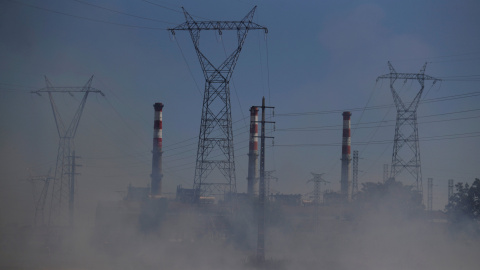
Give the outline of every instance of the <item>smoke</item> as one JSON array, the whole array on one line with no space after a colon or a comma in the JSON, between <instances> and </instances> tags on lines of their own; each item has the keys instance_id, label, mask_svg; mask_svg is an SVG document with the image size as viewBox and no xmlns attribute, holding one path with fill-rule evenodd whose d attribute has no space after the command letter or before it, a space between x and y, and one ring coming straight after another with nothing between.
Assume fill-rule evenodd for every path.
<instances>
[{"instance_id":1,"label":"smoke","mask_svg":"<svg viewBox=\"0 0 480 270\"><path fill-rule=\"evenodd\" d=\"M270 202L267 208L266 254L267 264L257 268L252 262L256 249L256 220L251 202L240 204L234 215L221 205L205 205L200 207L169 201L168 209L156 206L162 214L148 216L153 219L158 218L157 226L145 230L145 216L156 212L138 202L117 201L99 204L95 226L76 226L73 231L59 230L47 231L43 228L21 227L2 227L0 266L4 269L207 269L423 269L477 269L477 255L480 250L480 240L467 232L455 231L445 222L432 222L421 209L420 215L414 215L401 209L409 204L398 206L398 198L394 196L375 197L375 208L371 199L367 205L358 201L351 205L323 205L319 207L318 227L314 227L312 206L288 206Z\"/></svg>"}]
</instances>

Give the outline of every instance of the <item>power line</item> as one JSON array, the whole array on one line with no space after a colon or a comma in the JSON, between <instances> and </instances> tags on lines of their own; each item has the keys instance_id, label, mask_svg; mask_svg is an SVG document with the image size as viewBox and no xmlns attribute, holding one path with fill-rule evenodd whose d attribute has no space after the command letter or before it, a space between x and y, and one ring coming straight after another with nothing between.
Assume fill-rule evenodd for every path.
<instances>
[{"instance_id":1,"label":"power line","mask_svg":"<svg viewBox=\"0 0 480 270\"><path fill-rule=\"evenodd\" d=\"M145 17L140 16L120 11L115 10L101 6L87 2L80 0L72 0L74 1L82 4L92 6L101 9L116 13L132 17L141 19L153 21L163 23L170 24L174 25L175 23L170 22L156 19Z\"/></svg>"},{"instance_id":2,"label":"power line","mask_svg":"<svg viewBox=\"0 0 480 270\"><path fill-rule=\"evenodd\" d=\"M392 107L393 104L386 105L381 105L366 107L358 108L342 109L326 110L322 111L304 112L300 112L278 113L275 115L281 117L292 116L301 116L310 115L340 113L344 111L355 111L372 110L383 109ZM429 103L436 102L466 98L480 96L480 92L469 92L471 93L459 94L455 95L436 98L430 99L426 99L419 102L421 103Z\"/></svg>"},{"instance_id":3,"label":"power line","mask_svg":"<svg viewBox=\"0 0 480 270\"><path fill-rule=\"evenodd\" d=\"M168 10L183 14L184 13L180 10L175 9L167 7L163 5L161 5L157 3L146 0L141 0L152 5L154 5L162 8Z\"/></svg>"},{"instance_id":4,"label":"power line","mask_svg":"<svg viewBox=\"0 0 480 270\"><path fill-rule=\"evenodd\" d=\"M441 56L427 57L426 59L444 58L456 57L458 56L475 55L480 55L480 51L475 51L477 52L471 52L458 54L446 55Z\"/></svg>"},{"instance_id":5,"label":"power line","mask_svg":"<svg viewBox=\"0 0 480 270\"><path fill-rule=\"evenodd\" d=\"M457 75L455 76L450 76L442 77L442 80L447 81L460 81L473 82L480 81L480 75Z\"/></svg>"},{"instance_id":6,"label":"power line","mask_svg":"<svg viewBox=\"0 0 480 270\"><path fill-rule=\"evenodd\" d=\"M239 105L240 111L244 120L244 125L246 129L248 125L247 126L246 118L244 114L243 110L238 94L233 78L231 80L232 85L234 90L235 96ZM223 39L221 39L222 43L223 51L224 49L225 58L229 58L228 57Z\"/></svg>"},{"instance_id":7,"label":"power line","mask_svg":"<svg viewBox=\"0 0 480 270\"><path fill-rule=\"evenodd\" d=\"M15 2L15 3L45 11L53 13L71 17L84 20L100 23L103 23L113 25L139 29L160 30L166 30L166 28L153 27L149 27L133 25L119 23L89 18L85 17L71 14L46 8L15 0L6 0L8 1Z\"/></svg>"},{"instance_id":8,"label":"power line","mask_svg":"<svg viewBox=\"0 0 480 270\"><path fill-rule=\"evenodd\" d=\"M269 57L268 42L267 35L265 35L265 40L266 52L267 70L267 86L269 97L269 102L271 102L271 98L270 93L271 93L270 80L270 74L269 61Z\"/></svg>"},{"instance_id":9,"label":"power line","mask_svg":"<svg viewBox=\"0 0 480 270\"><path fill-rule=\"evenodd\" d=\"M187 68L195 84L197 90L201 97L202 95L202 93L194 76L183 52L183 51L180 46L177 39L174 36L174 38L179 49L181 53L182 57L184 61L187 66Z\"/></svg>"},{"instance_id":10,"label":"power line","mask_svg":"<svg viewBox=\"0 0 480 270\"><path fill-rule=\"evenodd\" d=\"M183 14L183 11L182 11L178 9L171 8L164 5L161 5L157 3L151 1L145 0L141 0L143 1L150 4L164 9L169 10L174 12ZM193 15L191 14L192 17L201 18L201 19L210 20L210 19L204 17Z\"/></svg>"},{"instance_id":11,"label":"power line","mask_svg":"<svg viewBox=\"0 0 480 270\"><path fill-rule=\"evenodd\" d=\"M469 132L471 133L466 133L452 134L433 136L429 137L425 137L421 139L418 140L420 141L430 141L445 140L465 138L478 137L480 137L480 132ZM279 147L319 147L334 146L336 147L341 146L341 143L325 143L323 144L277 144L274 146ZM382 141L360 142L356 142L355 145L379 144L390 144L393 142L390 140L382 140Z\"/></svg>"},{"instance_id":12,"label":"power line","mask_svg":"<svg viewBox=\"0 0 480 270\"><path fill-rule=\"evenodd\" d=\"M341 130L342 125L329 125L327 126L314 126L304 127L276 129L276 130L281 132L290 131L310 132L322 130ZM440 116L455 114L479 111L480 109L470 109L472 110L467 110L445 113L435 114L419 117L419 119L424 118ZM376 128L377 126L358 127L360 125L364 125L381 123L385 123L394 122L395 120L383 120L379 121L374 121L361 123L357 124L356 129ZM475 118L479 118L480 116L470 116L472 117L467 117L451 119L432 121L426 121L418 124L423 124L430 123L450 121L457 120L471 119ZM382 127L395 126L393 125L386 125Z\"/></svg>"}]
</instances>

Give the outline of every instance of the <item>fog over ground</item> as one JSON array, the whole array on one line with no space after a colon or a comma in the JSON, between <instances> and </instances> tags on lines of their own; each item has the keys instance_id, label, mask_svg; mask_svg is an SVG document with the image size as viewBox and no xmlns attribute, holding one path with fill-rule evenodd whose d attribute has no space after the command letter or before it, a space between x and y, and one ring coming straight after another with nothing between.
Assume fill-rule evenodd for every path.
<instances>
[{"instance_id":1,"label":"fog over ground","mask_svg":"<svg viewBox=\"0 0 480 270\"><path fill-rule=\"evenodd\" d=\"M315 233L311 227L305 225L305 217L289 215L278 211L274 214L268 214L266 241L266 257L272 269L426 269L476 269L478 265L478 253L480 249L480 238L467 232L455 231L445 223L433 223L424 218L410 218L405 215L392 213L385 210L375 211L355 212L356 218L352 220L345 219L345 208L334 209L335 216L325 209L336 207L323 205L320 209L321 216L318 229ZM119 224L105 228L104 234L94 233L93 228L79 227L74 230L72 237L65 237L63 246L59 249L41 248L41 241L26 229L23 239L2 237L2 251L1 260L3 269L255 269L251 262L256 250L256 228L247 213L240 213L229 221L236 222L233 226L232 236L226 238L222 237L212 235L210 230L205 230L205 223L209 223L209 218L201 217L196 212L175 217L171 217L162 222L160 229L148 233L140 232L137 224ZM311 222L313 208L309 208L308 217Z\"/></svg>"},{"instance_id":2,"label":"fog over ground","mask_svg":"<svg viewBox=\"0 0 480 270\"><path fill-rule=\"evenodd\" d=\"M279 179L271 183L271 193L300 194L307 200L312 195L311 172L322 173L329 183L321 188L339 191L342 123L341 111L352 110L352 150L359 150L359 183L383 181L383 164L391 164L396 113L388 81L375 81L378 76L389 73L388 60L398 72L417 73L427 61L426 74L443 80L437 83L427 82L418 115L423 182L425 192L427 178L433 178L433 210L443 210L447 202L447 180L471 183L480 173L476 148L480 149L479 111L480 37L478 33L480 3L474 0L440 1L256 1L127 0L123 1L2 0L0 4L0 210L1 263L15 269L38 268L44 263L54 268L119 269L158 268L179 269L203 267L207 269L240 267L255 246L255 226L244 220L234 219L237 226L252 226L242 241L196 239L188 244L167 238L168 233L142 234L134 226L118 229L122 236L117 249L97 247L94 230L97 204L101 201L118 202L123 199L128 185L147 187L150 181L153 119L153 103L164 102L164 190L166 196L173 197L179 184L188 189L193 184L204 80L189 34L178 30L174 38L166 29L184 22L182 6L198 20L240 20L257 4L254 22L269 28L269 32L249 31L230 84L235 148L237 191L246 192L248 137L248 109L266 97L267 105L275 106L275 132L270 125L267 133L276 139L268 141L266 166ZM342 212L326 214L317 233L305 232L285 213L283 224L272 224L267 235L267 257L280 261L291 270L323 265L328 269L392 269L443 268L476 269L479 243L467 234L452 234L447 225L391 218L390 213L364 214L360 222L345 221ZM71 247L60 252L38 251L39 240L32 231L35 202L43 183L27 181L33 177L46 175L55 169L58 135L47 95L38 96L30 93L45 87L45 76L56 86L83 86L93 74L93 86L106 95L90 94L75 138L75 148L79 163L75 202L75 232ZM222 35L204 31L199 45L214 63L220 63L235 46L236 32L223 31ZM54 97L64 121L69 122L81 97L59 94ZM166 223L162 230L185 228L186 235L194 232L195 219L187 215L182 221ZM420 89L416 81L397 81L397 89L408 97ZM405 184L414 184L410 176L403 174L398 178Z\"/></svg>"}]
</instances>

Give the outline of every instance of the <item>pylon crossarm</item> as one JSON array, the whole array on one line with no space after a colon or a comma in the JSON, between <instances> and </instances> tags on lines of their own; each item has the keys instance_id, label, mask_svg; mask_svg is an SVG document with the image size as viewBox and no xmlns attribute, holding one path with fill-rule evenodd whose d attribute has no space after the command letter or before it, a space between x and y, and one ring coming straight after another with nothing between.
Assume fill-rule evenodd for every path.
<instances>
[{"instance_id":1,"label":"pylon crossarm","mask_svg":"<svg viewBox=\"0 0 480 270\"><path fill-rule=\"evenodd\" d=\"M103 97L104 95L102 91L92 87L88 88L90 89L86 89L83 87L47 87L34 91L30 92L38 94L50 92L55 93L70 93L81 92L83 93L88 91L89 92L100 93Z\"/></svg>"},{"instance_id":2,"label":"pylon crossarm","mask_svg":"<svg viewBox=\"0 0 480 270\"><path fill-rule=\"evenodd\" d=\"M382 75L378 77L377 76L377 80L384 79L391 79L395 80L399 79L410 80L427 80L440 81L442 80L428 75L423 74L411 73L390 73L388 74Z\"/></svg>"},{"instance_id":3,"label":"pylon crossarm","mask_svg":"<svg viewBox=\"0 0 480 270\"><path fill-rule=\"evenodd\" d=\"M173 28L167 29L172 32L177 31L187 30L191 31L212 30L220 31L225 30L263 30L268 34L268 29L254 22L248 21L250 22L238 21L187 21Z\"/></svg>"},{"instance_id":4,"label":"pylon crossarm","mask_svg":"<svg viewBox=\"0 0 480 270\"><path fill-rule=\"evenodd\" d=\"M186 21L183 23L173 28L168 29L174 36L176 30L181 31L186 30L190 31L213 30L218 31L221 35L223 30L235 30L239 31L244 30L257 30L261 29L268 33L268 29L256 23L252 22L253 16L256 9L256 5L241 21L198 21L194 20L192 16L182 7Z\"/></svg>"}]
</instances>

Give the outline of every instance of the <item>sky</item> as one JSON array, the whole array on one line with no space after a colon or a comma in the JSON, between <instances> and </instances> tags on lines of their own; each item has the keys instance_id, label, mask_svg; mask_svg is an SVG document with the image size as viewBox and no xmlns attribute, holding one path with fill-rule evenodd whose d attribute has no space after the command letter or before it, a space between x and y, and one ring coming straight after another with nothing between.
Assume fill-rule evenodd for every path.
<instances>
[{"instance_id":1,"label":"sky","mask_svg":"<svg viewBox=\"0 0 480 270\"><path fill-rule=\"evenodd\" d=\"M93 74L92 87L102 91L106 97L93 93L89 95L75 138L75 147L79 160L76 201L77 214L91 222L98 200L121 200L128 184L146 187L150 180L153 125L153 103L163 102L164 191L174 194L178 184L190 189L193 180L202 106L204 79L189 33L177 31L174 37L167 29L185 22L182 6L197 20L240 20L256 5L255 22L268 28L268 34L257 30L249 32L234 71L230 85L235 151L237 191L246 192L249 107L261 105L262 96L275 110L267 116L273 122L266 129L274 139L267 140L266 169L273 170L278 180L271 183L271 193L301 194L308 200L313 188L311 172L324 174L324 179L331 182L322 188L339 191L342 125L342 111L352 111L352 150L359 150L359 183L383 181L383 165L391 163L396 113L388 80L375 81L378 76L389 73L388 60L398 73L418 73L427 61L426 73L443 81L426 81L421 103L417 111L424 193L428 178L434 178L433 208L443 210L447 200L447 181L471 182L480 176L477 151L480 147L479 103L480 59L480 39L478 35L480 3L476 1L260 1L74 0L64 1L0 0L0 119L1 223L15 222L23 225L31 222L35 195L38 190L28 179L54 171L58 144L58 136L48 97L30 93L45 87L45 75L54 86L83 86ZM224 30L223 35L213 32L201 32L200 48L217 65L233 50L236 32ZM81 99L80 95L57 94L54 99L67 124ZM421 86L415 81L400 81L394 87L407 99L418 92ZM398 178L406 184L414 184L412 177L404 175Z\"/></svg>"}]
</instances>

